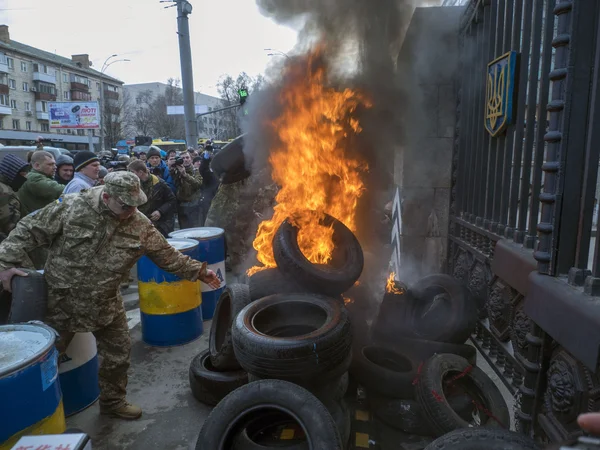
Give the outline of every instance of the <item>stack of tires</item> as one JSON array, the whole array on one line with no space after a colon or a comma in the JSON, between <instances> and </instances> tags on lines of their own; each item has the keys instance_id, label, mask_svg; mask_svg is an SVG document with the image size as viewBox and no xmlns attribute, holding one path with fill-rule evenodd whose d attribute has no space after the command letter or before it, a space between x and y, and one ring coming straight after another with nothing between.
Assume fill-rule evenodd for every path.
<instances>
[{"instance_id":1,"label":"stack of tires","mask_svg":"<svg viewBox=\"0 0 600 450\"><path fill-rule=\"evenodd\" d=\"M342 223L326 215L322 224L333 228L336 250L329 265L313 265L302 255L297 242L298 229L286 220L276 233L273 248L278 268L262 270L249 278L249 285L229 285L219 299L211 328L209 350L197 356L190 369L190 382L196 398L210 405L217 404L205 422L198 438L196 449L221 449L254 450L276 447L291 450L315 449L322 450L347 449L351 431L350 411L344 400L348 384L348 371L352 358L352 328L341 295L356 282L362 271L363 261L362 250L355 237Z\"/></svg>"},{"instance_id":2,"label":"stack of tires","mask_svg":"<svg viewBox=\"0 0 600 450\"><path fill-rule=\"evenodd\" d=\"M390 426L411 434L438 437L460 428L483 427L493 429L510 428L508 407L496 385L476 364L476 349L465 343L473 331L478 315L477 305L466 288L449 275L432 275L422 279L409 289L399 285L395 293L386 293L377 317L363 342L356 342L350 374L365 389L372 411L380 420Z\"/></svg>"}]
</instances>

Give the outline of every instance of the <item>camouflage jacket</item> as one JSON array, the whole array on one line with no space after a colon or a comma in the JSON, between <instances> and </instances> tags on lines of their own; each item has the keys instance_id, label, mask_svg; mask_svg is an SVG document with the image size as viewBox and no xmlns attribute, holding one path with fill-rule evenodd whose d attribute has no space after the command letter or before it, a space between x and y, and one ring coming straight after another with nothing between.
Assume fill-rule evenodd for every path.
<instances>
[{"instance_id":1,"label":"camouflage jacket","mask_svg":"<svg viewBox=\"0 0 600 450\"><path fill-rule=\"evenodd\" d=\"M191 166L184 168L186 169L185 174L181 174L174 166L170 172L175 184L177 195L177 200L180 202L189 202L195 200L201 196L202 178L198 170Z\"/></svg>"},{"instance_id":2,"label":"camouflage jacket","mask_svg":"<svg viewBox=\"0 0 600 450\"><path fill-rule=\"evenodd\" d=\"M4 239L15 227L21 217L20 210L21 207L19 199L13 189L0 178L0 241Z\"/></svg>"},{"instance_id":3,"label":"camouflage jacket","mask_svg":"<svg viewBox=\"0 0 600 450\"><path fill-rule=\"evenodd\" d=\"M42 208L57 199L62 193L65 186L57 182L52 178L33 169L28 175L26 181L18 192L18 196L21 203L21 214L25 215L38 209Z\"/></svg>"},{"instance_id":4,"label":"camouflage jacket","mask_svg":"<svg viewBox=\"0 0 600 450\"><path fill-rule=\"evenodd\" d=\"M8 237L0 245L0 270L21 266L22 262L27 260L27 253L36 247L49 246L48 258L44 268L48 289L48 311L46 319L48 324L60 330L76 332L91 331L101 328L110 323L116 315L123 312L123 304L118 292L120 284L137 260L144 254L165 271L173 273L182 278L195 281L205 269L205 264L193 260L174 249L139 210L127 220L121 221L114 217L101 198L103 187L99 186L76 195L68 195L22 219Z\"/></svg>"}]
</instances>

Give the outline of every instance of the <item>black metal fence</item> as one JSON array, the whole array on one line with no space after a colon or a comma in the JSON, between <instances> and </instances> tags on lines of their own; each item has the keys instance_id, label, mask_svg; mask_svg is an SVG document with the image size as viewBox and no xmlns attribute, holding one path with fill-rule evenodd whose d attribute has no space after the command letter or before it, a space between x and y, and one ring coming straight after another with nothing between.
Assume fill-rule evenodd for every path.
<instances>
[{"instance_id":1,"label":"black metal fence","mask_svg":"<svg viewBox=\"0 0 600 450\"><path fill-rule=\"evenodd\" d=\"M455 141L449 253L449 266L454 276L466 282L483 307L485 316L472 339L518 399L518 429L550 441L577 434L576 415L596 407L595 393L600 382L596 374L600 341L600 309L590 296L600 295L600 243L596 229L600 220L598 171L600 150L600 4L597 0L472 0L465 9L461 29L461 63L460 90ZM562 412L555 408L565 389L557 389L554 368L559 363L567 367L560 382L572 384L573 395ZM511 67L516 67L509 95L500 96L502 76L508 76ZM509 68L495 72L499 60ZM578 376L590 382L577 384ZM506 118L505 127L496 126ZM512 54L517 65L510 64Z\"/></svg>"}]
</instances>

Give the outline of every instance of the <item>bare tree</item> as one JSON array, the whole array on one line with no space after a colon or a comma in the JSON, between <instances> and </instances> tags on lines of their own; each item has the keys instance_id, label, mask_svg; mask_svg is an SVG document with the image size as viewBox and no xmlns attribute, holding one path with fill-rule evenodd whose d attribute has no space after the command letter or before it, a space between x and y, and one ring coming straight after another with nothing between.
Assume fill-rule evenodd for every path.
<instances>
[{"instance_id":1,"label":"bare tree","mask_svg":"<svg viewBox=\"0 0 600 450\"><path fill-rule=\"evenodd\" d=\"M135 135L147 136L152 134L151 120L152 114L153 95L149 89L138 94L135 100L135 104L130 105L133 111L131 113L134 128L135 128Z\"/></svg>"},{"instance_id":2,"label":"bare tree","mask_svg":"<svg viewBox=\"0 0 600 450\"><path fill-rule=\"evenodd\" d=\"M259 89L265 82L264 76L260 75L254 78L242 71L235 79L230 75L223 75L218 82L217 87L220 96L222 100L222 107L230 106L239 103L239 90L243 88L247 89L249 94ZM244 114L238 108L234 108L218 114L223 126L219 127L220 133L225 136L219 139L226 139L233 138L241 134L241 130L239 124L239 120L240 114Z\"/></svg>"},{"instance_id":3,"label":"bare tree","mask_svg":"<svg viewBox=\"0 0 600 450\"><path fill-rule=\"evenodd\" d=\"M167 86L164 94L159 95L152 103L151 108L151 115L150 120L151 126L154 136L163 138L178 139L185 139L185 128L184 117L181 115L167 115L167 106L182 105L183 101L182 91L179 85L179 80L171 78L167 82Z\"/></svg>"},{"instance_id":4,"label":"bare tree","mask_svg":"<svg viewBox=\"0 0 600 450\"><path fill-rule=\"evenodd\" d=\"M102 123L104 134L104 144L106 148L114 148L119 140L126 138L133 130L131 126L131 115L130 98L128 93L123 90L121 93L122 96L120 102L117 93L105 92L102 111Z\"/></svg>"}]
</instances>

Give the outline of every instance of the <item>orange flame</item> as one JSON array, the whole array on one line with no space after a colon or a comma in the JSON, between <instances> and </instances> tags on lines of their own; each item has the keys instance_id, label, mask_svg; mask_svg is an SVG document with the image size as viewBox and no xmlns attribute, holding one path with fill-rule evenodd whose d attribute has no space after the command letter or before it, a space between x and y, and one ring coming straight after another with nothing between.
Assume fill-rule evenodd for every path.
<instances>
[{"instance_id":1,"label":"orange flame","mask_svg":"<svg viewBox=\"0 0 600 450\"><path fill-rule=\"evenodd\" d=\"M319 220L326 213L341 221L352 231L356 230L356 205L365 188L360 175L368 169L365 163L347 154L344 140L362 130L354 113L359 106L372 106L358 92L348 89L340 91L326 85L326 70L317 63L323 49L320 47L307 57L306 62L287 68L285 76L288 81L279 98L283 113L270 124L278 135L280 144L271 149L269 160L273 179L281 188L277 194L273 217L260 223L253 245L258 252L257 258L264 266L250 268L249 275L266 268L275 267L276 263L273 255L272 242L278 228L288 217L299 230L298 237L299 247L306 258L313 263L325 264L330 261L334 245L332 239L334 229L319 225Z\"/></svg>"},{"instance_id":2,"label":"orange flame","mask_svg":"<svg viewBox=\"0 0 600 450\"><path fill-rule=\"evenodd\" d=\"M396 275L393 271L389 276L386 283L386 292L391 294L400 295L404 294L404 290L400 288L396 282Z\"/></svg>"},{"instance_id":3,"label":"orange flame","mask_svg":"<svg viewBox=\"0 0 600 450\"><path fill-rule=\"evenodd\" d=\"M351 304L355 302L354 301L352 298L342 295L343 300L345 305Z\"/></svg>"}]
</instances>

